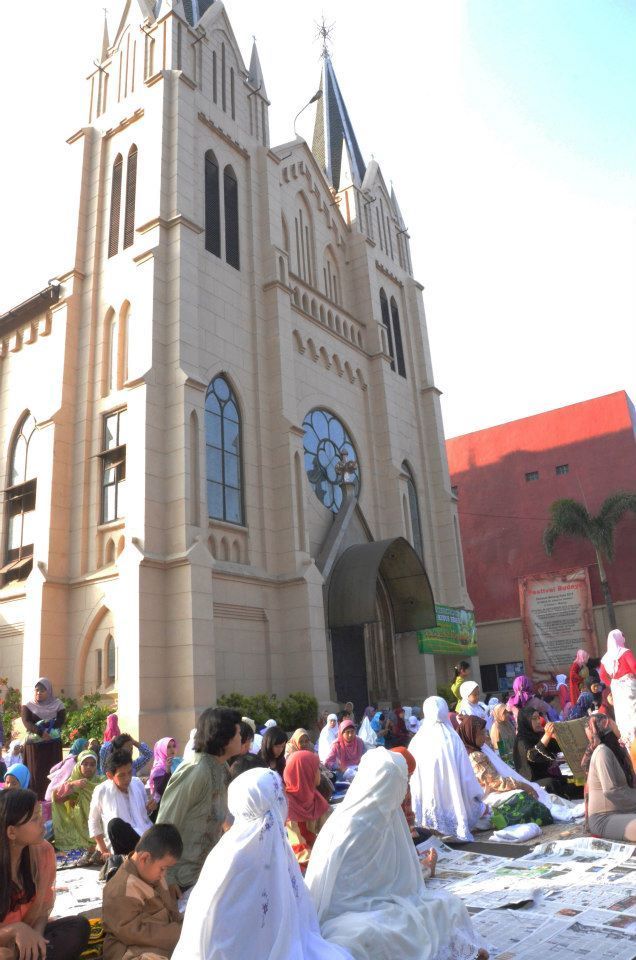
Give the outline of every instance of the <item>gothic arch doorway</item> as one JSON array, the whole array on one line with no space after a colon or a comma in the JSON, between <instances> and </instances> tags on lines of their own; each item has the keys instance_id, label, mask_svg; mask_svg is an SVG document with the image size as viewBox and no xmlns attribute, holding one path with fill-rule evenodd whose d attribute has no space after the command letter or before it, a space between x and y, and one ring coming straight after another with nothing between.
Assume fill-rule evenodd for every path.
<instances>
[{"instance_id":1,"label":"gothic arch doorway","mask_svg":"<svg viewBox=\"0 0 636 960\"><path fill-rule=\"evenodd\" d=\"M389 540L354 545L343 552L334 566L328 586L328 622L330 633L335 695L340 702L350 700L360 709L371 700L394 700L400 696L395 647L395 635L436 626L434 597L422 560L405 539L400 537Z\"/></svg>"}]
</instances>

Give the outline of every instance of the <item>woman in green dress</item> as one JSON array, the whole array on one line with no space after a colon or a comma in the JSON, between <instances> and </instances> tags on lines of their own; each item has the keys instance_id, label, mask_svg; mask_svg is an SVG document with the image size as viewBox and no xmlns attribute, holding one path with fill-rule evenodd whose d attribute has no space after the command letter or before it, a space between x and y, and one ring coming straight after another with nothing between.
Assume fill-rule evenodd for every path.
<instances>
[{"instance_id":1,"label":"woman in green dress","mask_svg":"<svg viewBox=\"0 0 636 960\"><path fill-rule=\"evenodd\" d=\"M90 855L95 853L95 844L88 834L88 819L92 795L95 788L104 778L97 774L97 757L91 751L81 751L68 779L53 790L52 816L54 833L54 846L60 851L83 850Z\"/></svg>"}]
</instances>

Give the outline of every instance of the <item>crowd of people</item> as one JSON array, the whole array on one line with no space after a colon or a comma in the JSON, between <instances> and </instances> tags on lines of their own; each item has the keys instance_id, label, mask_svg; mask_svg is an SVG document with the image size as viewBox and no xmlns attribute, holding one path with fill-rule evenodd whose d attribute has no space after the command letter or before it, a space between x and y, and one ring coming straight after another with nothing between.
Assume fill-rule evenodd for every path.
<instances>
[{"instance_id":1,"label":"crowd of people","mask_svg":"<svg viewBox=\"0 0 636 960\"><path fill-rule=\"evenodd\" d=\"M418 855L416 844L434 834L469 842L477 831L529 823L543 825L584 815L591 835L636 843L636 791L631 751L636 735L636 661L620 631L611 631L606 655L598 662L580 650L569 671L541 685L517 676L511 695L482 698L467 661L457 665L450 698L428 697L421 707L368 705L357 721L353 703L320 719L318 736L302 727L289 734L272 717L259 732L253 720L227 708L209 708L202 713L181 755L175 737L160 738L152 748L120 730L117 715L109 715L101 742L78 738L64 758L60 736L64 709L45 677L21 712L27 738L8 745L0 802L0 960L77 960L88 943L89 924L82 916L52 920L57 856L74 855L76 864L101 868L105 960L172 957L176 960L352 960L399 957L405 960L463 960L487 956L460 899L425 884L435 870L435 854ZM580 764L587 775L585 789L562 773L555 724L570 717L582 721L589 743Z\"/></svg>"}]
</instances>

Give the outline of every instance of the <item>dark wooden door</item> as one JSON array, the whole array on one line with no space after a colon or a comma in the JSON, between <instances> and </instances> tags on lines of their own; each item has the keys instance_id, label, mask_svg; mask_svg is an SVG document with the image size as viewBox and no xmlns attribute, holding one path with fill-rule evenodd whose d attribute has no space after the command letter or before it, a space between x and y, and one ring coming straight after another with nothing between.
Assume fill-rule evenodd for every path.
<instances>
[{"instance_id":1,"label":"dark wooden door","mask_svg":"<svg viewBox=\"0 0 636 960\"><path fill-rule=\"evenodd\" d=\"M364 625L353 626L331 629L332 653L336 699L341 702L352 701L355 707L357 719L359 719L368 703L368 693Z\"/></svg>"}]
</instances>

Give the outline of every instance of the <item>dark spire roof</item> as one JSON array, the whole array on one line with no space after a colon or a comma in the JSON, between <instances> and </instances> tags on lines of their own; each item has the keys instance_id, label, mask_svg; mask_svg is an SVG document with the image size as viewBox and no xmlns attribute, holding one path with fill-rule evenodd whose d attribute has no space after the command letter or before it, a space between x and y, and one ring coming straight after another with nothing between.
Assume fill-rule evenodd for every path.
<instances>
[{"instance_id":1,"label":"dark spire roof","mask_svg":"<svg viewBox=\"0 0 636 960\"><path fill-rule=\"evenodd\" d=\"M214 2L214 0L182 0L184 11L187 19L191 26L195 26L207 10ZM159 9L161 0L157 0L155 7L156 13Z\"/></svg>"},{"instance_id":2,"label":"dark spire roof","mask_svg":"<svg viewBox=\"0 0 636 960\"><path fill-rule=\"evenodd\" d=\"M340 190L341 166L344 146L346 151L353 181L359 187L364 177L366 168L335 74L329 54L325 52L323 59L323 67L320 88L324 94L317 104L312 151L335 190Z\"/></svg>"}]
</instances>

